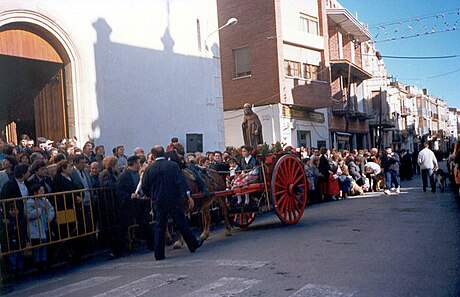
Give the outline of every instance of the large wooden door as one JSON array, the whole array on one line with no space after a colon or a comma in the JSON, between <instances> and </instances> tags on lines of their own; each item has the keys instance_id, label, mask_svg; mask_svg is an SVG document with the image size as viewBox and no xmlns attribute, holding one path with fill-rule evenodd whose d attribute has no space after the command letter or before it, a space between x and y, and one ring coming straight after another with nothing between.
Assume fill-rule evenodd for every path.
<instances>
[{"instance_id":1,"label":"large wooden door","mask_svg":"<svg viewBox=\"0 0 460 297\"><path fill-rule=\"evenodd\" d=\"M13 141L15 134L27 133L33 137L44 137L54 140L59 140L67 136L64 83L64 68L67 62L66 56L59 53L60 46L51 36L42 30L37 30L30 25L12 23L0 28L0 84L0 101L5 111L0 113L0 125L6 132L6 137ZM15 121L17 126L9 125Z\"/></svg>"},{"instance_id":2,"label":"large wooden door","mask_svg":"<svg viewBox=\"0 0 460 297\"><path fill-rule=\"evenodd\" d=\"M54 140L59 140L67 136L66 130L64 98L63 93L63 71L61 67L47 82L34 98L34 111L36 134L38 136L42 136Z\"/></svg>"}]
</instances>

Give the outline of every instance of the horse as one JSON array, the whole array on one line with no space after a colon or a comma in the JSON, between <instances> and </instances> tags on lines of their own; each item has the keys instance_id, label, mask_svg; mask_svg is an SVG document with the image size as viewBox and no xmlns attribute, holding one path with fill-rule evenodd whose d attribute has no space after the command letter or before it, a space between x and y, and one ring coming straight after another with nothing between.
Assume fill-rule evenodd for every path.
<instances>
[{"instance_id":1,"label":"horse","mask_svg":"<svg viewBox=\"0 0 460 297\"><path fill-rule=\"evenodd\" d=\"M231 224L228 217L228 211L227 207L226 196L215 195L215 192L225 190L226 186L225 180L222 177L217 171L210 169L206 169L206 173L203 174L205 185L209 189L210 195L205 195L201 198L195 198L195 200L200 199L200 203L194 203L198 205L202 215L202 221L203 231L200 236L201 239L205 240L209 238L210 234L210 229L211 217L209 207L213 201L218 201L220 205L226 224L226 236L231 236ZM185 167L182 171L183 171L185 177L192 194L200 194L199 186L195 176L191 170ZM181 235L179 238L172 246L176 249L183 247L184 242Z\"/></svg>"},{"instance_id":2,"label":"horse","mask_svg":"<svg viewBox=\"0 0 460 297\"><path fill-rule=\"evenodd\" d=\"M216 195L215 196L215 192L222 191L226 190L226 183L224 179L217 171L211 169L207 169L203 175L205 184L208 189L209 189L210 195L203 195L203 198L197 198L201 199L200 208L202 216L203 231L199 238L206 240L210 234L209 228L210 229L211 218L209 210L209 207L213 201L217 201L220 205L224 218L226 222L226 235L231 237L231 226L230 222L228 218L228 211L227 207L226 196ZM182 170L192 194L199 194L199 187L196 178L190 169L186 168Z\"/></svg>"},{"instance_id":3,"label":"horse","mask_svg":"<svg viewBox=\"0 0 460 297\"><path fill-rule=\"evenodd\" d=\"M200 203L195 203L195 205L200 205L200 210L202 214L202 219L203 231L199 238L206 240L210 235L210 230L211 216L209 211L209 207L212 202L216 200L219 202L226 224L226 236L231 236L231 224L228 215L226 196L215 195L215 192L226 190L226 184L225 180L217 171L210 169L206 169L206 173L202 174L204 178L204 182L211 195L203 195L203 198L195 198L195 200L200 199ZM200 194L199 186L195 176L192 171L186 167L184 162L180 155L174 150L165 153L165 157L179 165L184 175L192 195L195 194ZM174 244L174 248L180 248L185 243L180 235L179 239ZM172 236L167 233L166 236L167 242L172 242Z\"/></svg>"}]
</instances>

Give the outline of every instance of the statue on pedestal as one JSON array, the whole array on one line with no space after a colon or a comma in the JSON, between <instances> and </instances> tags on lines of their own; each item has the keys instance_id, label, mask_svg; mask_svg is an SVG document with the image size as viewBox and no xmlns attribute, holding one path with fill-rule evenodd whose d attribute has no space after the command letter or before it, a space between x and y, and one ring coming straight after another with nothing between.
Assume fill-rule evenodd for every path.
<instances>
[{"instance_id":1,"label":"statue on pedestal","mask_svg":"<svg viewBox=\"0 0 460 297\"><path fill-rule=\"evenodd\" d=\"M250 104L246 103L244 106L244 120L242 124L242 128L244 143L245 146L249 146L254 149L258 144L263 144L262 127L261 123L258 116L253 112Z\"/></svg>"}]
</instances>

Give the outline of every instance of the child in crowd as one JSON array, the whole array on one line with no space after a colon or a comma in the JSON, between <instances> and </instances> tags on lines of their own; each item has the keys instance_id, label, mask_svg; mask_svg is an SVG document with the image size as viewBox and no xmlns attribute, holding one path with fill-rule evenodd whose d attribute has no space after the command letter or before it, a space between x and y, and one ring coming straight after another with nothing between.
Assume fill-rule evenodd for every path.
<instances>
[{"instance_id":1,"label":"child in crowd","mask_svg":"<svg viewBox=\"0 0 460 297\"><path fill-rule=\"evenodd\" d=\"M256 183L259 179L260 174L259 167L257 165L257 161L251 154L252 149L247 146L241 146L242 159L240 165L243 172L236 177L233 182L232 189L242 189L247 188L249 184ZM245 193L245 205L248 205L250 201L249 193ZM237 205L241 205L242 200L241 195L237 195Z\"/></svg>"},{"instance_id":2,"label":"child in crowd","mask_svg":"<svg viewBox=\"0 0 460 297\"><path fill-rule=\"evenodd\" d=\"M6 214L5 224L8 237L8 244L1 248L3 252L15 251L18 250L26 248L27 237L27 233L23 222L22 216L20 216L17 208L14 203L8 203L6 206L7 211ZM9 272L13 275L18 275L22 274L23 270L23 252L18 252L7 255Z\"/></svg>"},{"instance_id":3,"label":"child in crowd","mask_svg":"<svg viewBox=\"0 0 460 297\"><path fill-rule=\"evenodd\" d=\"M345 166L343 166L341 170L341 174L339 176L339 186L341 194L343 199L347 199L349 194L352 183L352 178L347 167Z\"/></svg>"},{"instance_id":4,"label":"child in crowd","mask_svg":"<svg viewBox=\"0 0 460 297\"><path fill-rule=\"evenodd\" d=\"M27 198L26 205L26 216L28 220L28 228L32 246L35 246L47 243L50 237L49 230L49 223L53 220L55 215L54 208L46 197ZM46 246L42 246L34 249L33 252L34 263L40 268L46 264L47 259ZM43 186L39 184L36 184L31 187L34 195L40 196L45 194L45 190Z\"/></svg>"},{"instance_id":5,"label":"child in crowd","mask_svg":"<svg viewBox=\"0 0 460 297\"><path fill-rule=\"evenodd\" d=\"M235 179L236 175L236 173L239 169L239 167L237 163L235 158L230 158L228 162L229 166L229 174L226 179L226 186L227 190L230 190L232 186L233 180Z\"/></svg>"}]
</instances>

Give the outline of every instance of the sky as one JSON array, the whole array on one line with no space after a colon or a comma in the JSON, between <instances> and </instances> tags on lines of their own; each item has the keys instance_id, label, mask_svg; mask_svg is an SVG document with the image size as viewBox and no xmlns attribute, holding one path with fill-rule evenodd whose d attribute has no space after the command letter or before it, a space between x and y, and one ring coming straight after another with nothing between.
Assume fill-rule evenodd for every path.
<instances>
[{"instance_id":1,"label":"sky","mask_svg":"<svg viewBox=\"0 0 460 297\"><path fill-rule=\"evenodd\" d=\"M339 3L362 22L368 24L377 48L383 56L438 57L456 55L458 57L441 59L397 59L383 58L389 75L397 77L399 82L428 89L429 94L446 100L448 107L455 107L460 108L460 0L448 0L444 1L434 0L423 1L417 0L389 0L381 1L339 0ZM412 38L399 38L416 35L418 32L420 36ZM377 26L379 23L394 23ZM443 33L425 34L434 31ZM391 41L377 42L387 40L389 37ZM455 26L456 30L451 30ZM395 40L391 40L394 36Z\"/></svg>"}]
</instances>

